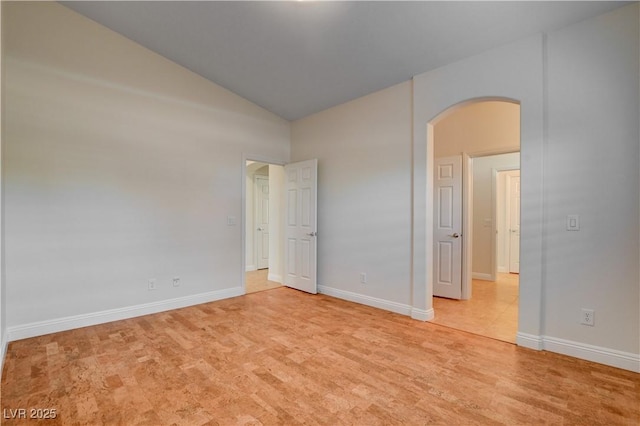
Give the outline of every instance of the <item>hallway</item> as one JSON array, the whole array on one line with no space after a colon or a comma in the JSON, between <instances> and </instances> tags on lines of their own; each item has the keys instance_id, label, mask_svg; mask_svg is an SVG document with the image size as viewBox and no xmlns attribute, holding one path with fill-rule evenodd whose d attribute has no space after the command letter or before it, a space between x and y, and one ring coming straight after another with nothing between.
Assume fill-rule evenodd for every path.
<instances>
[{"instance_id":1,"label":"hallway","mask_svg":"<svg viewBox=\"0 0 640 426\"><path fill-rule=\"evenodd\" d=\"M271 289L281 287L283 286L280 283L268 280L269 269L260 269L253 271L249 271L245 273L245 286L247 294Z\"/></svg>"},{"instance_id":2,"label":"hallway","mask_svg":"<svg viewBox=\"0 0 640 426\"><path fill-rule=\"evenodd\" d=\"M480 280L473 280L472 298L468 300L457 300L434 297L433 304L435 315L433 323L515 344L518 325L519 274L499 273L496 282Z\"/></svg>"}]
</instances>

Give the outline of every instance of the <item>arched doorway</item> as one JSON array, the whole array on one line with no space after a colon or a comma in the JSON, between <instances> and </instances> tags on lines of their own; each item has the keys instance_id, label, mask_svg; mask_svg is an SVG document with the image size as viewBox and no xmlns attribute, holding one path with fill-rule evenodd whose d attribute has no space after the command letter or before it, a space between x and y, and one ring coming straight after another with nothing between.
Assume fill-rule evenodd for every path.
<instances>
[{"instance_id":1,"label":"arched doorway","mask_svg":"<svg viewBox=\"0 0 640 426\"><path fill-rule=\"evenodd\" d=\"M517 254L519 239L519 197L512 207L513 217L505 214L508 198L504 195L506 178L502 173L509 169L514 176L511 187L519 191L515 176L520 166L520 105L512 100L492 99L481 99L459 104L447 109L430 122L433 132L434 183L433 214L433 304L436 315L432 322L513 343L516 342L518 307L518 276L515 270L511 273L497 267L504 264L505 221L511 218L509 233L513 242L511 252ZM456 163L460 165L454 168L449 166Z\"/></svg>"},{"instance_id":2,"label":"arched doorway","mask_svg":"<svg viewBox=\"0 0 640 426\"><path fill-rule=\"evenodd\" d=\"M481 99L453 106L432 120L434 149L434 221L433 304L436 315L433 322L481 335L515 343L517 330L518 302L518 274L498 270L498 263L503 264L504 246L500 253L497 248L503 245L504 221L509 218L505 215L504 177L500 172L507 170L520 170L520 104L511 100ZM439 173L442 165L453 160L459 161L461 174L456 176L458 188L452 192L451 179L440 180ZM458 226L447 229L450 213L457 215ZM519 242L515 220L513 224L513 242ZM453 194L459 198L456 203L449 203L449 197ZM449 206L457 206L458 211L448 212ZM457 286L457 293L449 290L450 285ZM514 213L519 213L519 203L515 204ZM450 274L457 267L459 274ZM445 221L444 234L440 231ZM519 244L513 244L514 252ZM457 282L450 277L458 277Z\"/></svg>"},{"instance_id":3,"label":"arched doorway","mask_svg":"<svg viewBox=\"0 0 640 426\"><path fill-rule=\"evenodd\" d=\"M523 187L521 202L520 274L517 345L542 350L543 323L544 265L543 258L545 221L544 212L544 155L547 138L545 133L544 47L544 40L541 36L528 39L413 77L412 204L411 278L412 286L412 318L429 321L434 318L432 269L433 253L433 212L428 208L433 198L433 180L431 175L434 165L433 121L453 106L480 100L500 100L520 103L521 149L521 172Z\"/></svg>"}]
</instances>

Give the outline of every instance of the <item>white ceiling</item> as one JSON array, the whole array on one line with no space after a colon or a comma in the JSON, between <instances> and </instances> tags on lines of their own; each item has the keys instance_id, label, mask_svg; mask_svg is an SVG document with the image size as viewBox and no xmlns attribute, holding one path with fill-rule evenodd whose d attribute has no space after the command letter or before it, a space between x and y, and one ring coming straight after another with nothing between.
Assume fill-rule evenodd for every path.
<instances>
[{"instance_id":1,"label":"white ceiling","mask_svg":"<svg viewBox=\"0 0 640 426\"><path fill-rule=\"evenodd\" d=\"M273 2L256 1L220 2L153 1L131 2L74 1L61 3L288 120L294 120L407 80L413 76L495 47L541 32L552 30L597 15L625 4L620 2L558 1L439 2L435 1Z\"/></svg>"}]
</instances>

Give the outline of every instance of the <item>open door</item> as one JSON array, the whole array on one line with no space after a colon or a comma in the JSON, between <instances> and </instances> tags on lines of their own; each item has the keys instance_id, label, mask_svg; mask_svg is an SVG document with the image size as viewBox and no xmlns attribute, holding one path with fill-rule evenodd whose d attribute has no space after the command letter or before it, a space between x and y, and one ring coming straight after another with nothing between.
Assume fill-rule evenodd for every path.
<instances>
[{"instance_id":1,"label":"open door","mask_svg":"<svg viewBox=\"0 0 640 426\"><path fill-rule=\"evenodd\" d=\"M519 257L520 229L520 171L518 170L507 175L508 201L508 208L509 214L508 218L509 222L509 273L519 273Z\"/></svg>"},{"instance_id":2,"label":"open door","mask_svg":"<svg viewBox=\"0 0 640 426\"><path fill-rule=\"evenodd\" d=\"M267 176L255 175L255 216L256 232L255 234L256 258L257 269L264 269L269 267L269 180Z\"/></svg>"},{"instance_id":3,"label":"open door","mask_svg":"<svg viewBox=\"0 0 640 426\"><path fill-rule=\"evenodd\" d=\"M461 299L462 279L462 156L457 156L435 159L434 194L434 260L433 295L446 298Z\"/></svg>"},{"instance_id":4,"label":"open door","mask_svg":"<svg viewBox=\"0 0 640 426\"><path fill-rule=\"evenodd\" d=\"M285 277L284 282L286 286L314 294L317 294L317 243L316 239L317 231L317 159L304 161L285 165L285 186L286 192L285 227Z\"/></svg>"}]
</instances>

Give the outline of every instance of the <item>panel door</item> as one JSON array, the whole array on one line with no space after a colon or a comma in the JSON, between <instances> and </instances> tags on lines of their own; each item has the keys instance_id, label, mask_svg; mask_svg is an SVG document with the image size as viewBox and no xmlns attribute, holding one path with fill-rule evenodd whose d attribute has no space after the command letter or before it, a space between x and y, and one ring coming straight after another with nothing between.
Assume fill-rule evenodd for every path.
<instances>
[{"instance_id":1,"label":"panel door","mask_svg":"<svg viewBox=\"0 0 640 426\"><path fill-rule=\"evenodd\" d=\"M286 197L285 220L285 285L300 290L314 294L317 293L317 188L317 159L285 165Z\"/></svg>"},{"instance_id":2,"label":"panel door","mask_svg":"<svg viewBox=\"0 0 640 426\"><path fill-rule=\"evenodd\" d=\"M434 296L457 299L461 299L462 280L462 156L457 156L435 159L434 194L434 263L433 292Z\"/></svg>"},{"instance_id":3,"label":"panel door","mask_svg":"<svg viewBox=\"0 0 640 426\"><path fill-rule=\"evenodd\" d=\"M519 273L519 262L520 252L519 248L520 244L520 178L519 171L514 171L513 174L508 175L507 178L508 193L509 227L509 273Z\"/></svg>"},{"instance_id":4,"label":"panel door","mask_svg":"<svg viewBox=\"0 0 640 426\"><path fill-rule=\"evenodd\" d=\"M255 202L256 210L256 217L255 222L257 226L256 231L256 249L257 269L269 268L269 178L265 176L255 175L256 187L256 198Z\"/></svg>"}]
</instances>

